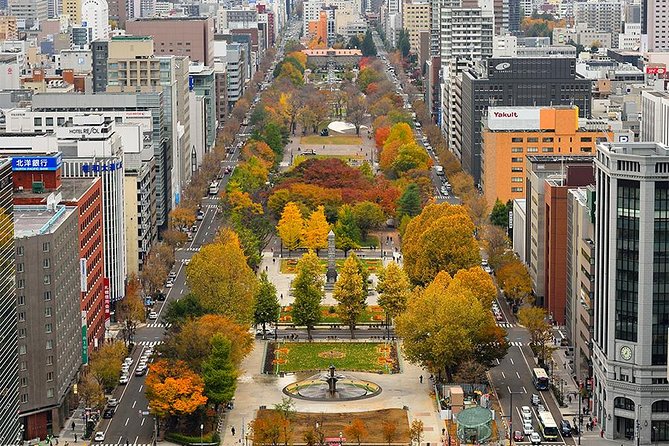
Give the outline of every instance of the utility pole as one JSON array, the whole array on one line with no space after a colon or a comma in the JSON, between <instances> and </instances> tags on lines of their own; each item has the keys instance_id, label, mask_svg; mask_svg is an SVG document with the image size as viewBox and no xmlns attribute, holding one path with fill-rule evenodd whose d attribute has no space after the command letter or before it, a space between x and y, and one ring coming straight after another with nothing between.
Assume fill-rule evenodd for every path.
<instances>
[{"instance_id":1,"label":"utility pole","mask_svg":"<svg viewBox=\"0 0 669 446\"><path fill-rule=\"evenodd\" d=\"M582 421L583 417L582 415L581 398L582 398L580 390L580 388L577 394L578 402L578 445L580 446L581 444L581 437Z\"/></svg>"}]
</instances>

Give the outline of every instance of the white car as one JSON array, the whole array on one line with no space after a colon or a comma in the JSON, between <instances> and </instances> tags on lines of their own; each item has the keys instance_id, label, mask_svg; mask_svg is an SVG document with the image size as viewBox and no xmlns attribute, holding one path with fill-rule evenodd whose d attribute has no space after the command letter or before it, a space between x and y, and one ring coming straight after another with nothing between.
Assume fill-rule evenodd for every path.
<instances>
[{"instance_id":1,"label":"white car","mask_svg":"<svg viewBox=\"0 0 669 446\"><path fill-rule=\"evenodd\" d=\"M540 435L536 432L532 432L534 433L530 434L530 442L534 445L540 445L542 440Z\"/></svg>"},{"instance_id":2,"label":"white car","mask_svg":"<svg viewBox=\"0 0 669 446\"><path fill-rule=\"evenodd\" d=\"M532 423L530 422L526 422L524 423L523 424L523 433L526 435L530 435L534 433L534 429Z\"/></svg>"},{"instance_id":3,"label":"white car","mask_svg":"<svg viewBox=\"0 0 669 446\"><path fill-rule=\"evenodd\" d=\"M173 282L168 280L165 285L166 288L172 288L173 286Z\"/></svg>"},{"instance_id":4,"label":"white car","mask_svg":"<svg viewBox=\"0 0 669 446\"><path fill-rule=\"evenodd\" d=\"M134 362L133 361L132 357L126 357L124 360L124 364L130 365Z\"/></svg>"},{"instance_id":5,"label":"white car","mask_svg":"<svg viewBox=\"0 0 669 446\"><path fill-rule=\"evenodd\" d=\"M105 440L105 433L101 431L97 431L99 432L96 432L94 437L94 441L100 442Z\"/></svg>"},{"instance_id":6,"label":"white car","mask_svg":"<svg viewBox=\"0 0 669 446\"><path fill-rule=\"evenodd\" d=\"M151 320L157 320L158 316L158 315L155 311L151 311L148 316L148 319Z\"/></svg>"},{"instance_id":7,"label":"white car","mask_svg":"<svg viewBox=\"0 0 669 446\"><path fill-rule=\"evenodd\" d=\"M109 407L116 407L118 404L118 400L115 398L109 398L107 403Z\"/></svg>"},{"instance_id":8,"label":"white car","mask_svg":"<svg viewBox=\"0 0 669 446\"><path fill-rule=\"evenodd\" d=\"M522 406L521 409L521 413L524 420L531 421L532 417L532 413L530 407L528 406Z\"/></svg>"},{"instance_id":9,"label":"white car","mask_svg":"<svg viewBox=\"0 0 669 446\"><path fill-rule=\"evenodd\" d=\"M129 381L129 376L126 374L122 374L119 380L119 384L123 385L128 383Z\"/></svg>"}]
</instances>

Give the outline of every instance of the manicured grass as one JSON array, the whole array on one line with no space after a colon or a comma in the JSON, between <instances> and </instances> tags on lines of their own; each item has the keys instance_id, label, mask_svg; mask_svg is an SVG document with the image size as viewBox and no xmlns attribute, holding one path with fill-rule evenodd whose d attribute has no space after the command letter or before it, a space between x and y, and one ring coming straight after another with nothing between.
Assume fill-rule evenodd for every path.
<instances>
[{"instance_id":1,"label":"manicured grass","mask_svg":"<svg viewBox=\"0 0 669 446\"><path fill-rule=\"evenodd\" d=\"M292 168L310 159L319 159L336 158L348 163L355 163L360 164L366 159L364 156L356 155L347 155L324 154L320 155L299 155L294 157Z\"/></svg>"},{"instance_id":2,"label":"manicured grass","mask_svg":"<svg viewBox=\"0 0 669 446\"><path fill-rule=\"evenodd\" d=\"M296 266L299 259L281 259L280 268L280 272L284 274L296 274ZM360 260L369 273L377 273L383 265L381 259L369 259L361 258ZM319 259L323 267L323 274L325 274L327 270L327 259ZM345 259L337 259L335 263L338 271L343 265ZM368 244L363 246L370 246Z\"/></svg>"},{"instance_id":3,"label":"manicured grass","mask_svg":"<svg viewBox=\"0 0 669 446\"><path fill-rule=\"evenodd\" d=\"M286 372L308 371L327 370L332 363L338 370L347 371L374 372L390 373L395 362L390 344L378 343L333 342L329 343L318 342L314 343L308 342L286 342L275 345L274 351L276 355L275 362L279 371Z\"/></svg>"},{"instance_id":4,"label":"manicured grass","mask_svg":"<svg viewBox=\"0 0 669 446\"><path fill-rule=\"evenodd\" d=\"M358 318L358 323L366 323L379 324L385 321L385 314L379 306L375 305L366 307L361 313ZM341 317L336 313L337 305L330 306L323 305L321 308L321 324L342 324ZM279 323L288 324L292 324L292 307L290 306L282 307Z\"/></svg>"},{"instance_id":5,"label":"manicured grass","mask_svg":"<svg viewBox=\"0 0 669 446\"><path fill-rule=\"evenodd\" d=\"M405 445L410 444L408 412L402 409L384 409L375 411L336 413L336 404L331 412L329 409L327 413L297 412L291 420L291 425L289 444L304 444L304 435L318 423L323 433L325 438L338 438L340 432L344 432L344 428L350 424L355 418L364 422L368 434L361 438L362 444L389 444L383 434L383 425L382 420L396 426L396 434L390 445ZM273 409L262 409L257 412L258 419L271 416ZM355 439L346 438L344 445L357 444Z\"/></svg>"},{"instance_id":6,"label":"manicured grass","mask_svg":"<svg viewBox=\"0 0 669 446\"><path fill-rule=\"evenodd\" d=\"M362 145L362 140L360 137L352 135L336 135L324 137L318 135L302 136L300 142L301 144L324 145Z\"/></svg>"}]
</instances>

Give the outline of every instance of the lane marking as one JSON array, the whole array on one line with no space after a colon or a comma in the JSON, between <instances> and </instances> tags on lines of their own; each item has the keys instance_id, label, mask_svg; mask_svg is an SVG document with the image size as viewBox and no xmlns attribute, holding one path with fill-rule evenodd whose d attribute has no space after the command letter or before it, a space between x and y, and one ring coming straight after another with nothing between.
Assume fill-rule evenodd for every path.
<instances>
[{"instance_id":1,"label":"lane marking","mask_svg":"<svg viewBox=\"0 0 669 446\"><path fill-rule=\"evenodd\" d=\"M142 384L139 389L140 394L141 393L143 388L143 384Z\"/></svg>"},{"instance_id":2,"label":"lane marking","mask_svg":"<svg viewBox=\"0 0 669 446\"><path fill-rule=\"evenodd\" d=\"M137 401L135 400L133 403L132 408L134 409L136 405Z\"/></svg>"},{"instance_id":3,"label":"lane marking","mask_svg":"<svg viewBox=\"0 0 669 446\"><path fill-rule=\"evenodd\" d=\"M128 425L130 417L129 419L129 416L126 420L125 425L126 427Z\"/></svg>"},{"instance_id":4,"label":"lane marking","mask_svg":"<svg viewBox=\"0 0 669 446\"><path fill-rule=\"evenodd\" d=\"M514 365L514 363L513 358L510 357L509 359L512 365Z\"/></svg>"},{"instance_id":5,"label":"lane marking","mask_svg":"<svg viewBox=\"0 0 669 446\"><path fill-rule=\"evenodd\" d=\"M504 372L501 372L502 378L505 379L506 379L506 376Z\"/></svg>"},{"instance_id":6,"label":"lane marking","mask_svg":"<svg viewBox=\"0 0 669 446\"><path fill-rule=\"evenodd\" d=\"M519 372L516 372L517 377L520 381L520 377Z\"/></svg>"}]
</instances>

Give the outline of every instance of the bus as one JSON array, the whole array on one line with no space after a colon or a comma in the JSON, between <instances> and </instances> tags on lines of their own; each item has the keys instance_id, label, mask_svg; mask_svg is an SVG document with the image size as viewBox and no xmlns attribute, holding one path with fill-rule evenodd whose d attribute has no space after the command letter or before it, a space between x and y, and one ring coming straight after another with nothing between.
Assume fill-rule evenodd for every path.
<instances>
[{"instance_id":1,"label":"bus","mask_svg":"<svg viewBox=\"0 0 669 446\"><path fill-rule=\"evenodd\" d=\"M212 196L218 195L219 191L219 185L218 181L212 181L212 182L209 187L209 195L214 195Z\"/></svg>"},{"instance_id":2,"label":"bus","mask_svg":"<svg viewBox=\"0 0 669 446\"><path fill-rule=\"evenodd\" d=\"M532 371L532 379L536 389L539 390L547 390L549 387L549 380L548 376L546 372L543 368L534 368Z\"/></svg>"},{"instance_id":3,"label":"bus","mask_svg":"<svg viewBox=\"0 0 669 446\"><path fill-rule=\"evenodd\" d=\"M544 439L549 440L558 440L558 427L552 415L549 411L538 411L538 417L540 428L542 432Z\"/></svg>"}]
</instances>

